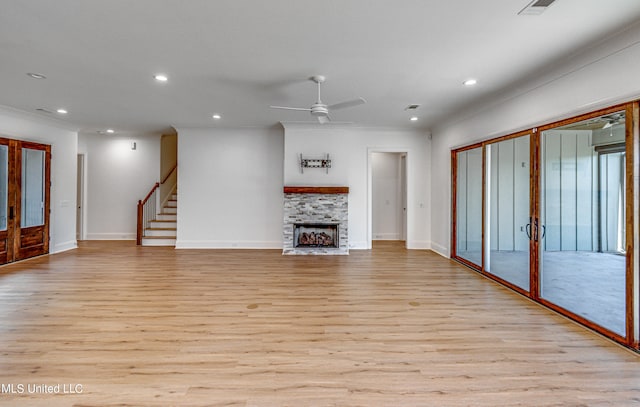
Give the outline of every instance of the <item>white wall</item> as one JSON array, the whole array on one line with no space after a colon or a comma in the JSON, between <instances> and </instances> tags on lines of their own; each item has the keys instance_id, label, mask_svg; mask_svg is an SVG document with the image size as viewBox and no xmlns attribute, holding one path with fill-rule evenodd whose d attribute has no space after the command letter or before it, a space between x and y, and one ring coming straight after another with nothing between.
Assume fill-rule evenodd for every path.
<instances>
[{"instance_id":1,"label":"white wall","mask_svg":"<svg viewBox=\"0 0 640 407\"><path fill-rule=\"evenodd\" d=\"M451 195L451 182L450 153L451 149L482 139L486 139L541 125L562 118L576 115L640 97L640 82L638 74L640 63L640 23L618 35L592 47L580 54L575 54L551 69L545 75L520 84L501 96L498 101L490 103L477 103L478 108L457 115L447 122L435 127L432 132L432 184L431 195L440 198L432 200L432 248L447 257L450 253Z\"/></svg>"},{"instance_id":2,"label":"white wall","mask_svg":"<svg viewBox=\"0 0 640 407\"><path fill-rule=\"evenodd\" d=\"M178 128L178 221L177 248L282 248L283 206L283 136L282 127L268 129L247 128L231 129L198 129Z\"/></svg>"},{"instance_id":3,"label":"white wall","mask_svg":"<svg viewBox=\"0 0 640 407\"><path fill-rule=\"evenodd\" d=\"M401 163L401 153L372 153L372 217L373 239L380 240L401 240L402 230L402 212Z\"/></svg>"},{"instance_id":4,"label":"white wall","mask_svg":"<svg viewBox=\"0 0 640 407\"><path fill-rule=\"evenodd\" d=\"M137 211L136 207L138 200L143 199L156 182L160 181L160 135L131 134L121 135L105 135L91 133L78 135L78 152L85 155L85 176L86 180L85 201L85 235L88 240L127 240L136 239ZM132 151L131 144L136 141L136 149Z\"/></svg>"},{"instance_id":5,"label":"white wall","mask_svg":"<svg viewBox=\"0 0 640 407\"><path fill-rule=\"evenodd\" d=\"M305 123L284 123L285 131L284 160L284 185L295 186L346 186L350 187L349 198L349 246L354 249L364 249L371 248L372 231L371 215L371 176L372 154L376 152L407 152L407 248L430 248L430 207L432 200L428 193L431 180L430 159L430 141L428 135L420 131L415 131L388 129L372 129L346 125L320 125ZM332 160L332 167L327 174L323 169L306 169L302 174L299 164L299 155L310 156L321 156L328 153Z\"/></svg>"},{"instance_id":6,"label":"white wall","mask_svg":"<svg viewBox=\"0 0 640 407\"><path fill-rule=\"evenodd\" d=\"M78 136L76 130L60 122L39 117L39 116L17 111L7 107L0 106L0 137L3 137L51 145L52 156L51 165L51 182L50 253L56 253L77 247L76 238L76 188L77 144Z\"/></svg>"}]
</instances>

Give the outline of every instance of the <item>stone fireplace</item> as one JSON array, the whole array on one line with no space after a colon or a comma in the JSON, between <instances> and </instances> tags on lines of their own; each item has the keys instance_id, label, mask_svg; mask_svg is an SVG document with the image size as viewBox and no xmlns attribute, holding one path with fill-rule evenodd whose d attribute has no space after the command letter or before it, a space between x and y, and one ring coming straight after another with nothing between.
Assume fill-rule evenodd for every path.
<instances>
[{"instance_id":1,"label":"stone fireplace","mask_svg":"<svg viewBox=\"0 0 640 407\"><path fill-rule=\"evenodd\" d=\"M335 255L348 254L348 187L284 187L284 194L283 254L316 255Z\"/></svg>"}]
</instances>

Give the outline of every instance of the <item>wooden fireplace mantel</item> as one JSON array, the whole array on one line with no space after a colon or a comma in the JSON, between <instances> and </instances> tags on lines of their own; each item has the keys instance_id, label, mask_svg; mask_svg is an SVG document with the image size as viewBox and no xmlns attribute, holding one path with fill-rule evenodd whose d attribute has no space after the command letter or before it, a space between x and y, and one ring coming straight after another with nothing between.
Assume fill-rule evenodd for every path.
<instances>
[{"instance_id":1,"label":"wooden fireplace mantel","mask_svg":"<svg viewBox=\"0 0 640 407\"><path fill-rule=\"evenodd\" d=\"M345 186L284 186L284 193L310 194L349 194L349 187Z\"/></svg>"}]
</instances>

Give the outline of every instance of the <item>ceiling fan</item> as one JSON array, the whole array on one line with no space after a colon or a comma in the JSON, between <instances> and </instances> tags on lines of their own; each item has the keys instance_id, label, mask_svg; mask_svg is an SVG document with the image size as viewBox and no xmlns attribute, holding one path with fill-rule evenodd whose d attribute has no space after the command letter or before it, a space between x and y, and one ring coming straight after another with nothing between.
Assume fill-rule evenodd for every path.
<instances>
[{"instance_id":1,"label":"ceiling fan","mask_svg":"<svg viewBox=\"0 0 640 407\"><path fill-rule=\"evenodd\" d=\"M621 113L616 113L606 116L602 116L600 119L606 120L602 128L604 129L609 128L616 124L619 124L624 121L625 117L625 115Z\"/></svg>"},{"instance_id":2,"label":"ceiling fan","mask_svg":"<svg viewBox=\"0 0 640 407\"><path fill-rule=\"evenodd\" d=\"M312 116L316 117L320 123L325 123L330 121L329 111L352 107L366 103L365 99L361 97L354 99L330 105L325 104L321 100L321 84L325 82L326 78L321 75L315 75L310 78L313 82L317 83L318 91L318 98L316 103L312 104L310 108L303 108L280 106L270 106L271 108L289 110L306 111L310 112Z\"/></svg>"}]
</instances>

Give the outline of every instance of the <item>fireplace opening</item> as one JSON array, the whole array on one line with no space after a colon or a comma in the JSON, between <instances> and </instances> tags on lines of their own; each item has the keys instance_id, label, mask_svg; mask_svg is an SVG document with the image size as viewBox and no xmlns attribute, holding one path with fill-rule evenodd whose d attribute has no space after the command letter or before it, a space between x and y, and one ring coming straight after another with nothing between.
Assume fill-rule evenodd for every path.
<instances>
[{"instance_id":1,"label":"fireplace opening","mask_svg":"<svg viewBox=\"0 0 640 407\"><path fill-rule=\"evenodd\" d=\"M306 223L304 224L294 224L294 239L293 243L295 248L338 248L338 224L313 223L313 224Z\"/></svg>"}]
</instances>

